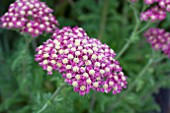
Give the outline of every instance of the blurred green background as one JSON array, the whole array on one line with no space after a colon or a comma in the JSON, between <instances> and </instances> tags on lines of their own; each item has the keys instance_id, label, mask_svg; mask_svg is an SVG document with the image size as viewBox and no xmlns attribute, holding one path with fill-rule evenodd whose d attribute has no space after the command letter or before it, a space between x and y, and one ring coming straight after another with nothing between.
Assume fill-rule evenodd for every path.
<instances>
[{"instance_id":1,"label":"blurred green background","mask_svg":"<svg viewBox=\"0 0 170 113\"><path fill-rule=\"evenodd\" d=\"M139 77L140 73L151 57L158 58L162 57L161 51L154 52L149 44L143 36L141 32L139 35L137 35L128 49L118 60L123 68L123 70L128 77L128 88L124 90L118 95L99 93L92 91L87 95L81 96L77 93L74 92L71 86L69 86L62 90L58 96L49 105L42 113L107 113L105 112L114 113L170 113L170 92L168 89L170 86L170 60L166 58L152 64L145 69L145 72ZM61 75L57 72L50 76L46 74L34 59L34 45L39 45L51 36L51 34L39 36L34 41L34 43L29 45L29 50L25 52L26 45L23 36L16 32L16 31L4 29L0 29L0 113L37 113L48 100L56 89L63 81ZM64 26L79 26L86 30L86 31L90 37L99 38L102 42L107 44L118 53L122 48L129 38L136 23L134 15L129 3L125 0L41 0L54 10L54 14L60 23L60 29ZM8 10L8 6L15 0L0 0L0 17ZM170 22L170 14L165 21L152 24L152 26L156 26L168 29ZM138 2L135 7L138 15L142 8L142 2ZM142 22L139 29L146 25L146 22Z\"/></svg>"}]
</instances>

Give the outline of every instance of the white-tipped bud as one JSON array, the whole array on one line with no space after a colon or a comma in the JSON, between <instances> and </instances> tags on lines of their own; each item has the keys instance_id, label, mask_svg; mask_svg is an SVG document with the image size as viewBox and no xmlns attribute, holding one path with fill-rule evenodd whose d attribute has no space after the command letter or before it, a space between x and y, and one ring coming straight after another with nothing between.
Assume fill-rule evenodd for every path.
<instances>
[{"instance_id":1,"label":"white-tipped bud","mask_svg":"<svg viewBox=\"0 0 170 113\"><path fill-rule=\"evenodd\" d=\"M78 50L82 50L84 48L82 46L78 46Z\"/></svg>"},{"instance_id":2,"label":"white-tipped bud","mask_svg":"<svg viewBox=\"0 0 170 113\"><path fill-rule=\"evenodd\" d=\"M76 63L79 63L79 58L75 58L72 60Z\"/></svg>"},{"instance_id":3,"label":"white-tipped bud","mask_svg":"<svg viewBox=\"0 0 170 113\"><path fill-rule=\"evenodd\" d=\"M46 27L42 24L41 23L39 27L42 29Z\"/></svg>"},{"instance_id":4,"label":"white-tipped bud","mask_svg":"<svg viewBox=\"0 0 170 113\"><path fill-rule=\"evenodd\" d=\"M114 76L115 81L119 80L118 79L118 76Z\"/></svg>"},{"instance_id":5,"label":"white-tipped bud","mask_svg":"<svg viewBox=\"0 0 170 113\"><path fill-rule=\"evenodd\" d=\"M88 58L87 54L86 56L85 54L83 57L83 60L87 60Z\"/></svg>"},{"instance_id":6,"label":"white-tipped bud","mask_svg":"<svg viewBox=\"0 0 170 113\"><path fill-rule=\"evenodd\" d=\"M113 54L114 52L114 50L110 49L110 53Z\"/></svg>"},{"instance_id":7,"label":"white-tipped bud","mask_svg":"<svg viewBox=\"0 0 170 113\"><path fill-rule=\"evenodd\" d=\"M16 4L21 7L22 5L23 7L23 3L19 2Z\"/></svg>"},{"instance_id":8,"label":"white-tipped bud","mask_svg":"<svg viewBox=\"0 0 170 113\"><path fill-rule=\"evenodd\" d=\"M88 49L88 53L91 54L93 54L93 51L90 49Z\"/></svg>"},{"instance_id":9,"label":"white-tipped bud","mask_svg":"<svg viewBox=\"0 0 170 113\"><path fill-rule=\"evenodd\" d=\"M11 22L9 22L8 25L9 27L13 27L15 25Z\"/></svg>"},{"instance_id":10,"label":"white-tipped bud","mask_svg":"<svg viewBox=\"0 0 170 113\"><path fill-rule=\"evenodd\" d=\"M80 51L76 51L75 54L77 56L81 55L80 54Z\"/></svg>"},{"instance_id":11,"label":"white-tipped bud","mask_svg":"<svg viewBox=\"0 0 170 113\"><path fill-rule=\"evenodd\" d=\"M31 11L26 12L30 15L32 15L34 13Z\"/></svg>"},{"instance_id":12,"label":"white-tipped bud","mask_svg":"<svg viewBox=\"0 0 170 113\"><path fill-rule=\"evenodd\" d=\"M75 51L74 52L77 50L75 49L77 48L73 47L72 46L71 51Z\"/></svg>"},{"instance_id":13,"label":"white-tipped bud","mask_svg":"<svg viewBox=\"0 0 170 113\"><path fill-rule=\"evenodd\" d=\"M120 78L124 81L127 79L125 78L127 77L123 76Z\"/></svg>"},{"instance_id":14,"label":"white-tipped bud","mask_svg":"<svg viewBox=\"0 0 170 113\"><path fill-rule=\"evenodd\" d=\"M97 47L93 47L94 52L95 51L98 51L98 48Z\"/></svg>"},{"instance_id":15,"label":"white-tipped bud","mask_svg":"<svg viewBox=\"0 0 170 113\"><path fill-rule=\"evenodd\" d=\"M66 58L65 58L62 60L63 64L67 64L68 63L68 59Z\"/></svg>"},{"instance_id":16,"label":"white-tipped bud","mask_svg":"<svg viewBox=\"0 0 170 113\"><path fill-rule=\"evenodd\" d=\"M52 54L52 57L55 58L58 56L56 54Z\"/></svg>"},{"instance_id":17,"label":"white-tipped bud","mask_svg":"<svg viewBox=\"0 0 170 113\"><path fill-rule=\"evenodd\" d=\"M99 83L98 82L94 82L93 85L95 88L99 87Z\"/></svg>"},{"instance_id":18,"label":"white-tipped bud","mask_svg":"<svg viewBox=\"0 0 170 113\"><path fill-rule=\"evenodd\" d=\"M98 67L100 67L100 63L99 62L95 62L95 66Z\"/></svg>"},{"instance_id":19,"label":"white-tipped bud","mask_svg":"<svg viewBox=\"0 0 170 113\"><path fill-rule=\"evenodd\" d=\"M112 86L114 85L114 82L113 81L109 81L109 85Z\"/></svg>"},{"instance_id":20,"label":"white-tipped bud","mask_svg":"<svg viewBox=\"0 0 170 113\"><path fill-rule=\"evenodd\" d=\"M21 22L18 21L16 24L17 26L21 26Z\"/></svg>"},{"instance_id":21,"label":"white-tipped bud","mask_svg":"<svg viewBox=\"0 0 170 113\"><path fill-rule=\"evenodd\" d=\"M42 50L40 50L39 49L38 54L42 54Z\"/></svg>"},{"instance_id":22,"label":"white-tipped bud","mask_svg":"<svg viewBox=\"0 0 170 113\"><path fill-rule=\"evenodd\" d=\"M56 61L55 60L51 60L52 65L53 64L56 64Z\"/></svg>"},{"instance_id":23,"label":"white-tipped bud","mask_svg":"<svg viewBox=\"0 0 170 113\"><path fill-rule=\"evenodd\" d=\"M69 80L70 79L72 78L72 74L71 73L67 73L66 76Z\"/></svg>"},{"instance_id":24,"label":"white-tipped bud","mask_svg":"<svg viewBox=\"0 0 170 113\"><path fill-rule=\"evenodd\" d=\"M87 40L85 39L83 39L82 43L87 43Z\"/></svg>"},{"instance_id":25,"label":"white-tipped bud","mask_svg":"<svg viewBox=\"0 0 170 113\"><path fill-rule=\"evenodd\" d=\"M81 91L85 91L86 90L86 86L82 85L80 88Z\"/></svg>"},{"instance_id":26,"label":"white-tipped bud","mask_svg":"<svg viewBox=\"0 0 170 113\"><path fill-rule=\"evenodd\" d=\"M93 54L92 57L92 59L96 60L97 59L97 55L95 54Z\"/></svg>"},{"instance_id":27,"label":"white-tipped bud","mask_svg":"<svg viewBox=\"0 0 170 113\"><path fill-rule=\"evenodd\" d=\"M67 69L71 69L71 65L67 65L66 68Z\"/></svg>"},{"instance_id":28,"label":"white-tipped bud","mask_svg":"<svg viewBox=\"0 0 170 113\"><path fill-rule=\"evenodd\" d=\"M49 57L49 55L50 54L46 53L42 56L45 58Z\"/></svg>"},{"instance_id":29,"label":"white-tipped bud","mask_svg":"<svg viewBox=\"0 0 170 113\"><path fill-rule=\"evenodd\" d=\"M6 27L7 25L7 23L3 23L3 27Z\"/></svg>"},{"instance_id":30,"label":"white-tipped bud","mask_svg":"<svg viewBox=\"0 0 170 113\"><path fill-rule=\"evenodd\" d=\"M109 88L108 87L108 84L104 84L103 87L105 89Z\"/></svg>"},{"instance_id":31,"label":"white-tipped bud","mask_svg":"<svg viewBox=\"0 0 170 113\"><path fill-rule=\"evenodd\" d=\"M72 46L72 44L70 44L66 47L71 48Z\"/></svg>"},{"instance_id":32,"label":"white-tipped bud","mask_svg":"<svg viewBox=\"0 0 170 113\"><path fill-rule=\"evenodd\" d=\"M110 70L107 66L105 69L106 72L110 72Z\"/></svg>"},{"instance_id":33,"label":"white-tipped bud","mask_svg":"<svg viewBox=\"0 0 170 113\"><path fill-rule=\"evenodd\" d=\"M47 69L48 72L51 72L52 71L52 67L50 66L48 66Z\"/></svg>"},{"instance_id":34,"label":"white-tipped bud","mask_svg":"<svg viewBox=\"0 0 170 113\"><path fill-rule=\"evenodd\" d=\"M59 52L59 54L64 54L64 50L60 49Z\"/></svg>"},{"instance_id":35,"label":"white-tipped bud","mask_svg":"<svg viewBox=\"0 0 170 113\"><path fill-rule=\"evenodd\" d=\"M94 70L90 70L89 73L90 75L94 75L95 73L95 71Z\"/></svg>"},{"instance_id":36,"label":"white-tipped bud","mask_svg":"<svg viewBox=\"0 0 170 113\"><path fill-rule=\"evenodd\" d=\"M67 50L66 48L64 51L65 54L68 54L69 52L68 48Z\"/></svg>"},{"instance_id":37,"label":"white-tipped bud","mask_svg":"<svg viewBox=\"0 0 170 113\"><path fill-rule=\"evenodd\" d=\"M105 72L105 71L101 69L100 72L102 74L106 73Z\"/></svg>"},{"instance_id":38,"label":"white-tipped bud","mask_svg":"<svg viewBox=\"0 0 170 113\"><path fill-rule=\"evenodd\" d=\"M33 25L31 23L27 23L27 27L29 28Z\"/></svg>"},{"instance_id":39,"label":"white-tipped bud","mask_svg":"<svg viewBox=\"0 0 170 113\"><path fill-rule=\"evenodd\" d=\"M44 20L48 21L49 19L50 18L46 16L45 15Z\"/></svg>"},{"instance_id":40,"label":"white-tipped bud","mask_svg":"<svg viewBox=\"0 0 170 113\"><path fill-rule=\"evenodd\" d=\"M92 64L90 60L87 60L85 63L86 67L88 65L91 65Z\"/></svg>"},{"instance_id":41,"label":"white-tipped bud","mask_svg":"<svg viewBox=\"0 0 170 113\"><path fill-rule=\"evenodd\" d=\"M89 77L86 81L87 84L91 84L92 82Z\"/></svg>"},{"instance_id":42,"label":"white-tipped bud","mask_svg":"<svg viewBox=\"0 0 170 113\"><path fill-rule=\"evenodd\" d=\"M44 65L48 64L48 60L44 60L43 63Z\"/></svg>"},{"instance_id":43,"label":"white-tipped bud","mask_svg":"<svg viewBox=\"0 0 170 113\"><path fill-rule=\"evenodd\" d=\"M79 84L75 81L73 81L72 85L73 87L77 87L78 85Z\"/></svg>"},{"instance_id":44,"label":"white-tipped bud","mask_svg":"<svg viewBox=\"0 0 170 113\"><path fill-rule=\"evenodd\" d=\"M25 11L21 10L20 13L21 15L25 15Z\"/></svg>"},{"instance_id":45,"label":"white-tipped bud","mask_svg":"<svg viewBox=\"0 0 170 113\"><path fill-rule=\"evenodd\" d=\"M100 60L102 60L103 57L99 55L98 58Z\"/></svg>"},{"instance_id":46,"label":"white-tipped bud","mask_svg":"<svg viewBox=\"0 0 170 113\"><path fill-rule=\"evenodd\" d=\"M97 81L101 80L101 77L97 77L96 79Z\"/></svg>"},{"instance_id":47,"label":"white-tipped bud","mask_svg":"<svg viewBox=\"0 0 170 113\"><path fill-rule=\"evenodd\" d=\"M116 85L113 89L114 91L118 90L118 87Z\"/></svg>"},{"instance_id":48,"label":"white-tipped bud","mask_svg":"<svg viewBox=\"0 0 170 113\"><path fill-rule=\"evenodd\" d=\"M83 76L87 78L89 77L88 73L83 73Z\"/></svg>"},{"instance_id":49,"label":"white-tipped bud","mask_svg":"<svg viewBox=\"0 0 170 113\"><path fill-rule=\"evenodd\" d=\"M125 85L122 81L121 86L123 87Z\"/></svg>"},{"instance_id":50,"label":"white-tipped bud","mask_svg":"<svg viewBox=\"0 0 170 113\"><path fill-rule=\"evenodd\" d=\"M33 30L34 29L30 28L29 27L28 32L32 32Z\"/></svg>"},{"instance_id":51,"label":"white-tipped bud","mask_svg":"<svg viewBox=\"0 0 170 113\"><path fill-rule=\"evenodd\" d=\"M50 50L50 47L47 47L43 50L48 51Z\"/></svg>"},{"instance_id":52,"label":"white-tipped bud","mask_svg":"<svg viewBox=\"0 0 170 113\"><path fill-rule=\"evenodd\" d=\"M75 57L71 54L69 54L68 57L68 59L73 59Z\"/></svg>"},{"instance_id":53,"label":"white-tipped bud","mask_svg":"<svg viewBox=\"0 0 170 113\"><path fill-rule=\"evenodd\" d=\"M63 65L61 63L57 63L57 66L60 67Z\"/></svg>"},{"instance_id":54,"label":"white-tipped bud","mask_svg":"<svg viewBox=\"0 0 170 113\"><path fill-rule=\"evenodd\" d=\"M74 72L78 72L79 71L79 67L78 66L74 66L73 69Z\"/></svg>"},{"instance_id":55,"label":"white-tipped bud","mask_svg":"<svg viewBox=\"0 0 170 113\"><path fill-rule=\"evenodd\" d=\"M122 76L124 76L124 73L122 72L118 73Z\"/></svg>"},{"instance_id":56,"label":"white-tipped bud","mask_svg":"<svg viewBox=\"0 0 170 113\"><path fill-rule=\"evenodd\" d=\"M86 51L88 50L84 49L81 51L85 54L88 52Z\"/></svg>"},{"instance_id":57,"label":"white-tipped bud","mask_svg":"<svg viewBox=\"0 0 170 113\"><path fill-rule=\"evenodd\" d=\"M37 28L34 32L35 34L39 34L40 32Z\"/></svg>"},{"instance_id":58,"label":"white-tipped bud","mask_svg":"<svg viewBox=\"0 0 170 113\"><path fill-rule=\"evenodd\" d=\"M75 40L75 46L79 46L80 44L80 40Z\"/></svg>"},{"instance_id":59,"label":"white-tipped bud","mask_svg":"<svg viewBox=\"0 0 170 113\"><path fill-rule=\"evenodd\" d=\"M78 81L80 79L80 75L76 75L75 77Z\"/></svg>"}]
</instances>

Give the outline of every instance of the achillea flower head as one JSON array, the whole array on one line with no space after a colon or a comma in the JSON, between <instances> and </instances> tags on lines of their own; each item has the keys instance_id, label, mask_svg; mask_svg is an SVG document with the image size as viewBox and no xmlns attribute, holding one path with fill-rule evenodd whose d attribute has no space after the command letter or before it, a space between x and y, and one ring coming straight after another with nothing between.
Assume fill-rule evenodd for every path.
<instances>
[{"instance_id":1,"label":"achillea flower head","mask_svg":"<svg viewBox=\"0 0 170 113\"><path fill-rule=\"evenodd\" d=\"M147 30L144 34L144 35L147 39L148 41L152 46L155 50L159 50L163 51L164 55L165 53L170 59L170 33L165 31L164 29L156 28L151 28Z\"/></svg>"},{"instance_id":2,"label":"achillea flower head","mask_svg":"<svg viewBox=\"0 0 170 113\"><path fill-rule=\"evenodd\" d=\"M151 21L153 22L157 20L160 20L161 21L165 19L166 17L166 11L158 6L155 6L151 8L146 11L141 13L140 19L144 21L152 20Z\"/></svg>"},{"instance_id":3,"label":"achillea flower head","mask_svg":"<svg viewBox=\"0 0 170 113\"><path fill-rule=\"evenodd\" d=\"M82 28L75 27L71 29L70 27L64 27L64 28L60 30L56 30L52 37L54 39L50 39L41 46L37 48L38 55L37 53L36 58L36 59L44 69L48 71L48 74L52 74L52 71L55 70L59 71L62 75L66 82L74 87L74 91L79 93L80 95L84 95L88 93L89 93L90 89L92 89L96 91L105 92L107 93L111 91L114 94L120 93L121 89L126 88L127 81L126 83L126 78L123 73L118 61L114 59L115 55L116 55L114 51L110 49L108 45L104 44L102 44L99 40L91 38L90 39ZM45 48L48 46L47 45L51 47L48 49ZM60 45L58 46L55 45ZM46 52L45 49L47 50Z\"/></svg>"},{"instance_id":4,"label":"achillea flower head","mask_svg":"<svg viewBox=\"0 0 170 113\"><path fill-rule=\"evenodd\" d=\"M17 29L21 31L22 32L30 34L33 38L34 37L38 36L44 32L48 32L46 33L53 32L55 28L56 29L58 22L54 16L52 14L53 10L48 7L44 2L40 2L39 0L17 0L16 2L12 3L9 7L8 12L5 13L0 19L0 27L4 28L13 29Z\"/></svg>"},{"instance_id":5,"label":"achillea flower head","mask_svg":"<svg viewBox=\"0 0 170 113\"><path fill-rule=\"evenodd\" d=\"M155 2L159 2L161 0L144 0L145 3L149 5L155 3Z\"/></svg>"},{"instance_id":6,"label":"achillea flower head","mask_svg":"<svg viewBox=\"0 0 170 113\"><path fill-rule=\"evenodd\" d=\"M170 12L170 0L159 0L159 6L164 9L168 12Z\"/></svg>"}]
</instances>

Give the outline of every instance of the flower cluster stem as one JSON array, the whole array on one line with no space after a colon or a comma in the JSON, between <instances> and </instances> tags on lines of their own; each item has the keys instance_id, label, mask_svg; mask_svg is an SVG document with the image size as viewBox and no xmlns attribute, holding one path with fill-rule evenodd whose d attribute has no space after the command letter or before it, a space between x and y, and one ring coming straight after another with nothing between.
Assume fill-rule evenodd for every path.
<instances>
[{"instance_id":1,"label":"flower cluster stem","mask_svg":"<svg viewBox=\"0 0 170 113\"><path fill-rule=\"evenodd\" d=\"M64 83L59 87L57 88L51 97L44 105L37 113L42 113L48 106L48 105L52 104L51 103L61 91L61 90L65 88L67 84L65 83Z\"/></svg>"},{"instance_id":2,"label":"flower cluster stem","mask_svg":"<svg viewBox=\"0 0 170 113\"><path fill-rule=\"evenodd\" d=\"M104 0L103 8L102 12L103 10L102 14L102 18L101 19L99 32L98 39L101 40L105 31L106 22L107 18L108 8L108 0Z\"/></svg>"},{"instance_id":3,"label":"flower cluster stem","mask_svg":"<svg viewBox=\"0 0 170 113\"><path fill-rule=\"evenodd\" d=\"M131 6L131 7L133 10L135 16L136 24L131 35L130 36L130 37L124 46L117 55L116 58L117 59L119 59L129 47L132 42L133 42L136 35L137 35L137 31L140 25L140 20L139 20L137 11L134 6Z\"/></svg>"}]
</instances>

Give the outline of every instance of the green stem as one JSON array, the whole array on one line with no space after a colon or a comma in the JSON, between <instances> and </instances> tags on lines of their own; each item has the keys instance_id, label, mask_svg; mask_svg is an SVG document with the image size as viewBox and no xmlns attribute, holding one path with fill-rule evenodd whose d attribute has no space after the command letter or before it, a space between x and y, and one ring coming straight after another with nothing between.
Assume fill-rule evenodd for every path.
<instances>
[{"instance_id":1,"label":"green stem","mask_svg":"<svg viewBox=\"0 0 170 113\"><path fill-rule=\"evenodd\" d=\"M151 22L148 22L145 26L138 31L137 34L139 34L146 30L151 24Z\"/></svg>"},{"instance_id":2,"label":"green stem","mask_svg":"<svg viewBox=\"0 0 170 113\"><path fill-rule=\"evenodd\" d=\"M90 113L93 113L94 109L94 105L96 100L96 93L94 91L92 97L90 104Z\"/></svg>"},{"instance_id":3,"label":"green stem","mask_svg":"<svg viewBox=\"0 0 170 113\"><path fill-rule=\"evenodd\" d=\"M121 101L127 94L127 92L128 94L130 90L131 91L135 86L138 81L145 73L152 64L153 63L153 59L151 58L148 62L140 72L137 76L133 83L132 83L126 91L122 93L122 95L117 98L116 97L115 104L112 104L106 112L106 113L110 113Z\"/></svg>"},{"instance_id":4,"label":"green stem","mask_svg":"<svg viewBox=\"0 0 170 113\"><path fill-rule=\"evenodd\" d=\"M140 24L140 21L139 21L136 9L132 6L131 6L133 10L135 16L136 24L134 29L129 39L124 46L117 55L116 58L117 59L119 59L129 47L132 42L133 42L134 36L135 36Z\"/></svg>"},{"instance_id":5,"label":"green stem","mask_svg":"<svg viewBox=\"0 0 170 113\"><path fill-rule=\"evenodd\" d=\"M63 88L64 90L64 86L65 88L67 84L65 83L64 83L59 87L58 87L51 97L44 105L37 113L42 113L48 106L48 105L52 104L51 103L61 91Z\"/></svg>"},{"instance_id":6,"label":"green stem","mask_svg":"<svg viewBox=\"0 0 170 113\"><path fill-rule=\"evenodd\" d=\"M167 56L163 55L163 56L154 61L154 63L156 63L162 61L162 60L167 58Z\"/></svg>"},{"instance_id":7,"label":"green stem","mask_svg":"<svg viewBox=\"0 0 170 113\"><path fill-rule=\"evenodd\" d=\"M105 31L106 22L107 18L108 8L108 0L104 0L103 8L102 17L100 24L99 35L98 34L98 39L101 40Z\"/></svg>"}]
</instances>

